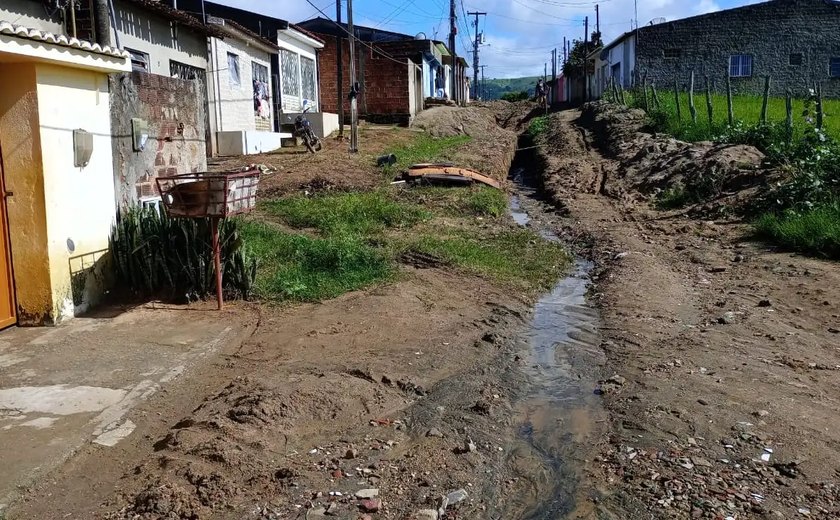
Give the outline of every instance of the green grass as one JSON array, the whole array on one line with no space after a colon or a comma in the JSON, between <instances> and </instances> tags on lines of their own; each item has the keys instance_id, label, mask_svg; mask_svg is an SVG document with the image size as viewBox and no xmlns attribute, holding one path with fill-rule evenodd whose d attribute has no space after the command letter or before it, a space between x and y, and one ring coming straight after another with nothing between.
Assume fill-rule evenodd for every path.
<instances>
[{"instance_id":1,"label":"green grass","mask_svg":"<svg viewBox=\"0 0 840 520\"><path fill-rule=\"evenodd\" d=\"M697 124L692 124L689 108L689 96L684 92L680 94L681 119L677 119L676 102L673 90L660 91L658 95L660 100L662 117L652 113L653 118L657 123L657 131L665 132L684 140L693 142L714 139L723 135L728 124L728 112L726 95L720 94L712 94L713 118L709 125L705 92L695 93L695 104L697 111ZM739 95L733 97L733 107L734 119L748 125L759 123L763 100L761 96ZM823 102L825 116L824 127L826 134L840 139L840 100L826 98ZM784 123L786 119L785 98L771 98L768 103L768 122ZM806 102L802 99L793 99L794 138L800 138L807 124L802 116ZM642 107L644 103L641 94L636 93L629 96L627 101L633 106ZM653 102L649 93L649 104Z\"/></svg>"},{"instance_id":2,"label":"green grass","mask_svg":"<svg viewBox=\"0 0 840 520\"><path fill-rule=\"evenodd\" d=\"M532 138L535 138L540 135L545 133L549 127L549 120L548 116L539 116L534 118L530 121L529 126L527 130L528 135Z\"/></svg>"},{"instance_id":3,"label":"green grass","mask_svg":"<svg viewBox=\"0 0 840 520\"><path fill-rule=\"evenodd\" d=\"M396 228L410 226L431 217L431 213L419 206L398 202L383 191L319 195L312 197L296 196L268 201L262 204L263 210L270 215L278 218L291 227L301 229L314 229L326 235L345 234L368 235L390 228Z\"/></svg>"},{"instance_id":4,"label":"green grass","mask_svg":"<svg viewBox=\"0 0 840 520\"><path fill-rule=\"evenodd\" d=\"M676 187L664 191L660 193L656 200L656 208L663 210L669 210L681 208L690 203L695 201L691 194L683 187Z\"/></svg>"},{"instance_id":5,"label":"green grass","mask_svg":"<svg viewBox=\"0 0 840 520\"><path fill-rule=\"evenodd\" d=\"M507 196L503 191L480 185L475 185L467 187L454 188L438 187L417 187L405 190L399 193L400 200L413 203L447 216L461 216L500 217L506 213L508 202Z\"/></svg>"},{"instance_id":6,"label":"green grass","mask_svg":"<svg viewBox=\"0 0 840 520\"><path fill-rule=\"evenodd\" d=\"M419 135L411 142L390 151L397 157L397 164L385 168L386 173L390 174L403 171L414 164L423 163L448 162L454 159L457 148L471 140L471 136L461 135L436 138L424 133Z\"/></svg>"},{"instance_id":7,"label":"green grass","mask_svg":"<svg viewBox=\"0 0 840 520\"><path fill-rule=\"evenodd\" d=\"M360 289L390 279L394 272L392 264L384 251L373 247L357 236L344 236L320 238L282 232L266 223L243 221L241 225L241 232L249 253L259 259L254 292L257 297L268 300L301 301L317 301L335 297L347 292Z\"/></svg>"},{"instance_id":8,"label":"green grass","mask_svg":"<svg viewBox=\"0 0 840 520\"><path fill-rule=\"evenodd\" d=\"M569 257L559 244L547 241L530 230L520 229L505 231L484 237L466 230L443 234L424 234L400 243L400 249L420 252L438 257L451 264L476 274L489 277L499 283L510 285L526 290L545 290L551 287L569 265Z\"/></svg>"},{"instance_id":9,"label":"green grass","mask_svg":"<svg viewBox=\"0 0 840 520\"><path fill-rule=\"evenodd\" d=\"M782 215L766 214L753 223L757 236L771 241L789 249L817 256L840 260L840 203L821 207L798 213L789 212Z\"/></svg>"}]
</instances>

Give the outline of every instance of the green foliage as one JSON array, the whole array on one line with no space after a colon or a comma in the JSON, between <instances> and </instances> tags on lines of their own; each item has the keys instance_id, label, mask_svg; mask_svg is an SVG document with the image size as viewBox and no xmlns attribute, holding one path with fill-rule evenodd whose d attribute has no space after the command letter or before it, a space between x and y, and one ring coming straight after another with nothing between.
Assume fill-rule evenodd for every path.
<instances>
[{"instance_id":1,"label":"green foliage","mask_svg":"<svg viewBox=\"0 0 840 520\"><path fill-rule=\"evenodd\" d=\"M269 300L306 301L317 301L335 297L346 292L360 289L388 279L393 275L393 268L385 252L370 245L362 237L349 235L319 238L283 232L266 223L243 222L242 231L249 253L260 259L260 267L257 272L255 292L258 297Z\"/></svg>"},{"instance_id":2,"label":"green foliage","mask_svg":"<svg viewBox=\"0 0 840 520\"><path fill-rule=\"evenodd\" d=\"M400 203L382 191L361 193L346 193L316 196L312 197L298 196L269 201L261 205L269 215L278 217L291 227L300 229L311 228L326 234L356 234L367 235L389 228L409 226L430 218L431 214L420 207Z\"/></svg>"},{"instance_id":3,"label":"green foliage","mask_svg":"<svg viewBox=\"0 0 840 520\"><path fill-rule=\"evenodd\" d=\"M536 138L536 137L545 133L549 128L550 121L548 116L539 116L532 119L529 124L527 131L528 135L532 138Z\"/></svg>"},{"instance_id":4,"label":"green foliage","mask_svg":"<svg viewBox=\"0 0 840 520\"><path fill-rule=\"evenodd\" d=\"M757 219L754 223L754 227L758 236L779 244L789 249L818 256L840 260L840 202L835 204L817 207L800 212L790 210L781 214L769 213Z\"/></svg>"},{"instance_id":5,"label":"green foliage","mask_svg":"<svg viewBox=\"0 0 840 520\"><path fill-rule=\"evenodd\" d=\"M399 196L400 200L410 202L432 210L439 214L458 217L468 216L493 217L500 217L506 213L508 203L507 196L503 191L480 185L475 185L467 187L452 188L440 187L415 187L411 189L400 191Z\"/></svg>"},{"instance_id":6,"label":"green foliage","mask_svg":"<svg viewBox=\"0 0 840 520\"><path fill-rule=\"evenodd\" d=\"M397 164L383 168L388 175L405 170L413 164L423 163L444 162L453 160L458 147L470 141L472 137L465 135L459 135L448 137L433 137L423 132L406 145L397 148L392 151L397 158Z\"/></svg>"},{"instance_id":7,"label":"green foliage","mask_svg":"<svg viewBox=\"0 0 840 520\"><path fill-rule=\"evenodd\" d=\"M531 230L517 229L487 236L483 236L465 230L448 233L423 234L402 243L401 248L405 250L416 251L441 258L445 261L479 275L487 276L495 281L516 286L520 288L545 290L554 283L568 265L570 259L559 244L545 240Z\"/></svg>"},{"instance_id":8,"label":"green foliage","mask_svg":"<svg viewBox=\"0 0 840 520\"><path fill-rule=\"evenodd\" d=\"M683 186L678 186L664 191L659 194L656 200L656 208L663 210L669 210L681 208L695 201L694 199Z\"/></svg>"},{"instance_id":9,"label":"green foliage","mask_svg":"<svg viewBox=\"0 0 840 520\"><path fill-rule=\"evenodd\" d=\"M514 92L507 92L501 95L500 99L504 101L515 102L528 100L530 97L528 91L516 91Z\"/></svg>"},{"instance_id":10,"label":"green foliage","mask_svg":"<svg viewBox=\"0 0 840 520\"><path fill-rule=\"evenodd\" d=\"M596 49L603 46L601 34L597 32L593 32L589 41L577 40L573 41L571 50L567 60L563 65L563 73L566 78L583 77L586 70L589 73L594 73L594 62L591 58L587 60L587 56Z\"/></svg>"},{"instance_id":11,"label":"green foliage","mask_svg":"<svg viewBox=\"0 0 840 520\"><path fill-rule=\"evenodd\" d=\"M533 97L537 80L542 78L541 74L540 76L523 77L519 78L489 79L483 80L483 87L487 94L485 98L491 100L498 99L503 99L502 96L509 93L513 93L526 92L526 99Z\"/></svg>"},{"instance_id":12,"label":"green foliage","mask_svg":"<svg viewBox=\"0 0 840 520\"><path fill-rule=\"evenodd\" d=\"M152 210L135 208L120 214L111 230L109 245L113 261L111 265L119 288L136 297L160 297L183 299L203 298L215 292L215 278L212 251L212 243L209 219L171 219ZM256 262L244 254L242 248L242 241L235 221L227 220L220 227L222 254L223 285L227 297L239 297L248 298L256 272Z\"/></svg>"}]
</instances>

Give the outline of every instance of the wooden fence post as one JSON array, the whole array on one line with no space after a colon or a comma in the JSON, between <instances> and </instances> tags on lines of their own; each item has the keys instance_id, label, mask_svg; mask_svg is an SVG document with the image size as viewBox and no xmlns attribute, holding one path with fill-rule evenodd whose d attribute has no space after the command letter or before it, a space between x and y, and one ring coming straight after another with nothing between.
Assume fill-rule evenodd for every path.
<instances>
[{"instance_id":1,"label":"wooden fence post","mask_svg":"<svg viewBox=\"0 0 840 520\"><path fill-rule=\"evenodd\" d=\"M786 107L786 133L788 140L789 145L792 141L793 135L793 117L792 96L792 92L789 87L786 91L785 105Z\"/></svg>"},{"instance_id":2,"label":"wooden fence post","mask_svg":"<svg viewBox=\"0 0 840 520\"><path fill-rule=\"evenodd\" d=\"M712 103L711 90L709 76L707 75L705 76L706 98L707 110L709 122L709 127L711 128L713 124L713 107Z\"/></svg>"},{"instance_id":3,"label":"wooden fence post","mask_svg":"<svg viewBox=\"0 0 840 520\"><path fill-rule=\"evenodd\" d=\"M647 86L647 74L646 71L643 75L642 84L643 96L644 104L644 108L646 112L650 112L650 110Z\"/></svg>"},{"instance_id":4,"label":"wooden fence post","mask_svg":"<svg viewBox=\"0 0 840 520\"><path fill-rule=\"evenodd\" d=\"M618 82L613 77L613 86L612 84L614 99L616 104L620 104L621 102L620 98L619 97L619 91Z\"/></svg>"},{"instance_id":5,"label":"wooden fence post","mask_svg":"<svg viewBox=\"0 0 840 520\"><path fill-rule=\"evenodd\" d=\"M680 101L679 82L677 76L675 76L674 81L674 91L676 106L676 111L678 122L681 125L681 106Z\"/></svg>"},{"instance_id":6,"label":"wooden fence post","mask_svg":"<svg viewBox=\"0 0 840 520\"><path fill-rule=\"evenodd\" d=\"M659 97L656 88L655 83L652 83L651 86L652 94L654 105L654 106L657 110L661 109L661 105Z\"/></svg>"},{"instance_id":7,"label":"wooden fence post","mask_svg":"<svg viewBox=\"0 0 840 520\"><path fill-rule=\"evenodd\" d=\"M821 83L817 81L815 91L816 95L817 129L822 129L824 122L824 114L822 94Z\"/></svg>"},{"instance_id":8,"label":"wooden fence post","mask_svg":"<svg viewBox=\"0 0 840 520\"><path fill-rule=\"evenodd\" d=\"M694 100L695 73L693 70L690 76L689 99L689 108L693 124L697 124L697 112Z\"/></svg>"},{"instance_id":9,"label":"wooden fence post","mask_svg":"<svg viewBox=\"0 0 840 520\"><path fill-rule=\"evenodd\" d=\"M731 80L728 70L727 71L726 79L727 97L728 119L729 126L732 127L734 126L734 115L733 100Z\"/></svg>"},{"instance_id":10,"label":"wooden fence post","mask_svg":"<svg viewBox=\"0 0 840 520\"><path fill-rule=\"evenodd\" d=\"M763 101L760 120L761 124L767 124L767 112L770 93L771 77L770 75L767 75L765 79L765 85L764 92Z\"/></svg>"}]
</instances>

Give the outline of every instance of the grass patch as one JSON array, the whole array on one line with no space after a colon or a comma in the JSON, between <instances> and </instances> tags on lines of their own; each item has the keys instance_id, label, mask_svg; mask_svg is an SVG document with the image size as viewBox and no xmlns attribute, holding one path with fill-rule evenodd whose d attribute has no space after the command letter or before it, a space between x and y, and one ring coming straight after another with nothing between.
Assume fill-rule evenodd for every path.
<instances>
[{"instance_id":1,"label":"grass patch","mask_svg":"<svg viewBox=\"0 0 840 520\"><path fill-rule=\"evenodd\" d=\"M545 116L538 116L532 119L529 124L527 131L528 135L532 138L534 138L547 132L549 127L549 117L544 115Z\"/></svg>"},{"instance_id":2,"label":"grass patch","mask_svg":"<svg viewBox=\"0 0 840 520\"><path fill-rule=\"evenodd\" d=\"M681 208L694 201L694 199L686 189L680 186L668 189L660 193L656 200L656 208L662 210L671 210Z\"/></svg>"},{"instance_id":3,"label":"grass patch","mask_svg":"<svg viewBox=\"0 0 840 520\"><path fill-rule=\"evenodd\" d=\"M284 233L263 222L242 221L241 232L249 253L259 259L254 292L258 297L268 300L317 301L335 297L347 292L360 289L389 279L395 271L385 252L369 245L359 237L346 236L315 238L297 234Z\"/></svg>"},{"instance_id":4,"label":"grass patch","mask_svg":"<svg viewBox=\"0 0 840 520\"><path fill-rule=\"evenodd\" d=\"M453 160L455 150L471 140L471 136L463 135L435 138L423 132L410 142L391 151L397 158L396 164L384 168L385 172L389 174L406 170L413 164L424 163L447 162Z\"/></svg>"},{"instance_id":5,"label":"grass patch","mask_svg":"<svg viewBox=\"0 0 840 520\"><path fill-rule=\"evenodd\" d=\"M771 241L789 249L813 255L836 260L840 259L840 203L816 208L799 213L789 212L780 215L769 213L762 216L754 222L754 228L758 236Z\"/></svg>"},{"instance_id":6,"label":"grass patch","mask_svg":"<svg viewBox=\"0 0 840 520\"><path fill-rule=\"evenodd\" d=\"M388 228L399 228L413 225L431 217L431 213L417 205L407 204L397 201L383 191L376 192L328 194L311 197L297 196L268 201L262 204L263 208L268 214L279 218L290 227L301 229L315 229L326 235L350 234L361 235L370 235Z\"/></svg>"},{"instance_id":7,"label":"grass patch","mask_svg":"<svg viewBox=\"0 0 840 520\"><path fill-rule=\"evenodd\" d=\"M569 258L564 249L559 244L547 241L530 230L508 230L489 236L483 236L464 230L445 235L437 234L423 234L402 244L402 250L413 250L438 257L455 266L463 268L475 274L487 276L497 282L526 290L545 290L551 287L562 274L569 264Z\"/></svg>"},{"instance_id":8,"label":"grass patch","mask_svg":"<svg viewBox=\"0 0 840 520\"><path fill-rule=\"evenodd\" d=\"M417 187L401 191L399 195L400 199L428 208L437 213L449 216L474 216L499 218L506 213L508 202L507 196L503 191L480 185L474 185L467 187L450 188L444 187Z\"/></svg>"}]
</instances>

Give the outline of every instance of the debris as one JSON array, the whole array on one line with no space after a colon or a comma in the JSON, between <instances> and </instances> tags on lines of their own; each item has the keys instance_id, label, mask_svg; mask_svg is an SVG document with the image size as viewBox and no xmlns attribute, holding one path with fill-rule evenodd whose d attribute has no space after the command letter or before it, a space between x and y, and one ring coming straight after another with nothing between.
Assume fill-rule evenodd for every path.
<instances>
[{"instance_id":1,"label":"debris","mask_svg":"<svg viewBox=\"0 0 840 520\"><path fill-rule=\"evenodd\" d=\"M446 497L447 507L449 507L459 503L465 500L468 496L467 492L463 489L459 489L450 493Z\"/></svg>"},{"instance_id":2,"label":"debris","mask_svg":"<svg viewBox=\"0 0 840 520\"><path fill-rule=\"evenodd\" d=\"M728 324L726 325L732 324L736 322L736 317L735 313L730 311L731 312L727 312L719 318L718 319L718 323L721 324Z\"/></svg>"},{"instance_id":3,"label":"debris","mask_svg":"<svg viewBox=\"0 0 840 520\"><path fill-rule=\"evenodd\" d=\"M759 301L758 306L764 308L771 307L771 301L768 299L764 299Z\"/></svg>"},{"instance_id":4,"label":"debris","mask_svg":"<svg viewBox=\"0 0 840 520\"><path fill-rule=\"evenodd\" d=\"M759 410L755 412L754 411L753 415L761 418L766 417L770 415L770 412L765 410Z\"/></svg>"},{"instance_id":5,"label":"debris","mask_svg":"<svg viewBox=\"0 0 840 520\"><path fill-rule=\"evenodd\" d=\"M344 458L350 460L357 458L359 454L358 450L351 448L346 451Z\"/></svg>"},{"instance_id":6,"label":"debris","mask_svg":"<svg viewBox=\"0 0 840 520\"><path fill-rule=\"evenodd\" d=\"M376 161L377 167L389 166L393 166L397 161L397 157L392 153L385 155L379 156Z\"/></svg>"},{"instance_id":7,"label":"debris","mask_svg":"<svg viewBox=\"0 0 840 520\"><path fill-rule=\"evenodd\" d=\"M376 498L362 500L359 504L359 507L366 512L375 513L381 509L382 503L380 499Z\"/></svg>"},{"instance_id":8,"label":"debris","mask_svg":"<svg viewBox=\"0 0 840 520\"><path fill-rule=\"evenodd\" d=\"M464 450L465 453L471 453L477 451L477 447L473 440L468 438L465 445Z\"/></svg>"},{"instance_id":9,"label":"debris","mask_svg":"<svg viewBox=\"0 0 840 520\"><path fill-rule=\"evenodd\" d=\"M435 437L442 438L445 436L444 435L441 431L436 428L432 428L426 432L426 437Z\"/></svg>"},{"instance_id":10,"label":"debris","mask_svg":"<svg viewBox=\"0 0 840 520\"><path fill-rule=\"evenodd\" d=\"M379 496L379 489L373 488L365 489L360 490L355 493L355 497L359 499L369 499L374 498Z\"/></svg>"},{"instance_id":11,"label":"debris","mask_svg":"<svg viewBox=\"0 0 840 520\"><path fill-rule=\"evenodd\" d=\"M710 403L706 400L701 398L697 400L698 403L704 406L708 406L709 404Z\"/></svg>"},{"instance_id":12,"label":"debris","mask_svg":"<svg viewBox=\"0 0 840 520\"><path fill-rule=\"evenodd\" d=\"M421 179L425 181L449 184L471 184L475 181L501 190L501 184L497 181L480 173L467 169L444 164L415 164L409 168L405 175L409 179Z\"/></svg>"},{"instance_id":13,"label":"debris","mask_svg":"<svg viewBox=\"0 0 840 520\"><path fill-rule=\"evenodd\" d=\"M437 511L429 509L425 509L417 511L413 517L414 520L438 520L439 516Z\"/></svg>"}]
</instances>

